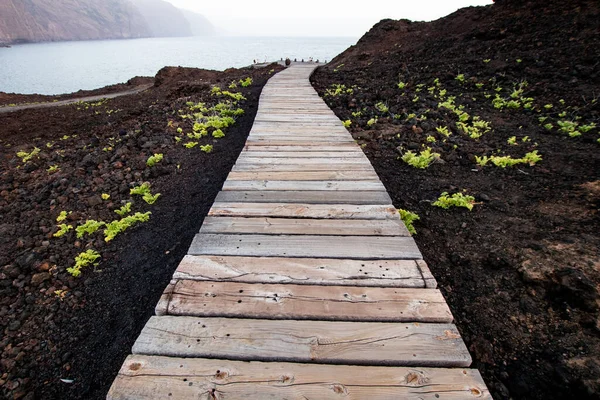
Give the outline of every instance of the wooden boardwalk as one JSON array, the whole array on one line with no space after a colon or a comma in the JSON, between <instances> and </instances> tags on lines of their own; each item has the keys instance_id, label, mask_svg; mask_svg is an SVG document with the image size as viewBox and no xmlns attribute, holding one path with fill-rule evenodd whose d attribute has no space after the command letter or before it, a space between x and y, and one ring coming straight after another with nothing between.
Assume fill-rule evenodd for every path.
<instances>
[{"instance_id":1,"label":"wooden boardwalk","mask_svg":"<svg viewBox=\"0 0 600 400\"><path fill-rule=\"evenodd\" d=\"M262 92L258 113L247 143L195 239L156 308L156 315L148 321L108 393L108 399L365 399L492 399L477 370L468 369L472 359L453 321L453 317L415 243L406 230L372 166L346 129L313 89L308 80L314 65L295 65L272 77Z\"/></svg>"}]
</instances>

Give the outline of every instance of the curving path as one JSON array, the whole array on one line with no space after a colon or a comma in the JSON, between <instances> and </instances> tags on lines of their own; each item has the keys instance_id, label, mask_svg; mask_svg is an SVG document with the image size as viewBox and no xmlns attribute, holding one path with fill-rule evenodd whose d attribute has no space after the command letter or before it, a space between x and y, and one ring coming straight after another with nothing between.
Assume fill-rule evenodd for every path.
<instances>
[{"instance_id":1,"label":"curving path","mask_svg":"<svg viewBox=\"0 0 600 400\"><path fill-rule=\"evenodd\" d=\"M156 315L148 321L109 391L107 399L365 399L492 399L477 370L468 369L471 359L449 309L415 243L406 230L367 157L308 82L315 65L295 65L272 77L261 94L259 110L247 143L195 239L156 308Z\"/></svg>"},{"instance_id":2,"label":"curving path","mask_svg":"<svg viewBox=\"0 0 600 400\"><path fill-rule=\"evenodd\" d=\"M118 97L135 94L148 89L154 86L154 84L145 84L130 90L106 94L82 97L69 99L50 102L45 102L11 106L0 106L0 114L14 112L28 109L56 107L73 104L80 102L89 102L98 101L104 99L112 99Z\"/></svg>"}]
</instances>

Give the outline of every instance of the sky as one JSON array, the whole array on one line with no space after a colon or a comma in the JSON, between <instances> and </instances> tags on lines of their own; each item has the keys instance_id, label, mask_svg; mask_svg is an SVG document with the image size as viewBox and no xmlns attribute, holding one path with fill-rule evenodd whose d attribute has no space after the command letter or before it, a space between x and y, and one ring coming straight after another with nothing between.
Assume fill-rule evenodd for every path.
<instances>
[{"instance_id":1,"label":"sky","mask_svg":"<svg viewBox=\"0 0 600 400\"><path fill-rule=\"evenodd\" d=\"M377 22L384 18L399 19L408 19L416 21L431 21L449 14L462 7L492 4L492 0L330 0L285 0L281 1L265 0L226 0L228 1L166 0L178 7L194 11L207 17L223 34L235 36L339 36L360 37Z\"/></svg>"}]
</instances>

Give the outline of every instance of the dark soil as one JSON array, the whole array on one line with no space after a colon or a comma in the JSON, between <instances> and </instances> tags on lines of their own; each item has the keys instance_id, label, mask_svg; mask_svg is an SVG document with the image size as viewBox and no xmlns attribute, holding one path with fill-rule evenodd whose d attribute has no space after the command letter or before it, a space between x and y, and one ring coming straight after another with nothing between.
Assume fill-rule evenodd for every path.
<instances>
[{"instance_id":1,"label":"dark soil","mask_svg":"<svg viewBox=\"0 0 600 400\"><path fill-rule=\"evenodd\" d=\"M154 88L141 93L92 104L77 104L60 107L20 111L0 116L0 304L0 397L12 399L104 399L112 381L184 254L244 144L256 113L259 95L266 80L282 67L274 65L260 70L244 69L221 72L182 68L165 68L158 73ZM189 138L177 143L174 138L184 136L176 130L181 127L184 133L191 132L192 122L178 116L180 110L188 110L187 102L204 102L209 107L224 99L211 94L212 85L243 94L248 99L237 104L246 111L221 139L200 138L200 144L214 144L212 153L182 146ZM108 221L120 218L113 212L131 199L134 211L152 212L149 222L136 225L109 242L103 240L102 230L77 240L74 230L59 238L54 237L58 223L56 219L61 211L72 211L65 222L75 227L89 219ZM65 271L73 266L75 255L92 248L101 254L100 264L83 269L81 277L75 278ZM152 193L162 193L155 204L149 206L137 196L130 195L130 188L146 181L151 184ZM30 152L35 146L42 151L25 164L16 154L19 150ZM253 77L253 84L245 88L227 89L230 82ZM145 161L154 153L163 153L164 159L151 168ZM54 173L46 169L55 165L59 168Z\"/></svg>"},{"instance_id":2,"label":"dark soil","mask_svg":"<svg viewBox=\"0 0 600 400\"><path fill-rule=\"evenodd\" d=\"M571 120L583 125L600 124L600 33L600 4L596 1L503 1L487 7L463 9L443 19L430 23L383 20L352 47L313 75L313 83L341 119L353 121L350 130L363 147L397 206L417 213L421 219L415 223L416 240L451 307L458 326L474 358L473 366L480 370L495 399L600 399L600 321L599 316L600 250L600 148L598 127L573 138L558 129L558 121ZM443 88L469 114L490 122L493 130L473 140L457 128L458 115L438 106ZM536 149L544 159L534 166L524 164L505 168L477 165L475 156L508 155L518 158ZM529 82L522 97L534 97L532 109L495 109L492 104L498 86L500 95L507 99L523 79ZM443 209L432 205L441 193L465 191L474 196L477 203L471 212L464 208ZM440 154L440 159L425 169L414 169L399 158L409 150L420 152L425 146ZM329 97L324 93L335 84L343 84L354 92ZM452 133L447 139L435 129L446 125ZM376 107L379 101L389 108L386 112ZM379 119L372 127L366 123L375 116ZM398 87L398 82L407 83L403 91ZM516 135L516 145L506 142ZM464 73L464 83L455 78ZM543 125L553 123L549 131Z\"/></svg>"}]
</instances>

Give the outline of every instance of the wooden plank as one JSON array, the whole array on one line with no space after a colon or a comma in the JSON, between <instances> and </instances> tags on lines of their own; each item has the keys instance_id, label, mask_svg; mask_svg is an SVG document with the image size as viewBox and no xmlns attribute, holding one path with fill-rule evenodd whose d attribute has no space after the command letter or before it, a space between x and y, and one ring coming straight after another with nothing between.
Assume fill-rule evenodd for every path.
<instances>
[{"instance_id":1,"label":"wooden plank","mask_svg":"<svg viewBox=\"0 0 600 400\"><path fill-rule=\"evenodd\" d=\"M414 241L411 237L346 236L289 235L255 235L241 234L237 235L225 234L196 234L187 254L194 255L221 255L244 256L326 258L377 259L419 259L423 258Z\"/></svg>"},{"instance_id":2,"label":"wooden plank","mask_svg":"<svg viewBox=\"0 0 600 400\"><path fill-rule=\"evenodd\" d=\"M237 164L231 169L234 171L278 171L282 172L287 171L355 171L359 172L364 171L373 172L374 170L371 165L363 164L354 164L350 163L330 165L332 164L324 164L296 165L286 164L271 165L265 164Z\"/></svg>"},{"instance_id":3,"label":"wooden plank","mask_svg":"<svg viewBox=\"0 0 600 400\"><path fill-rule=\"evenodd\" d=\"M333 166L339 164L356 164L368 166L372 166L370 162L367 158L360 158L352 157L344 158L340 157L324 158L298 158L292 157L270 158L265 158L255 157L247 155L242 155L236 162L236 164L271 164L269 165L288 164L301 165L305 166L313 164L329 164Z\"/></svg>"},{"instance_id":4,"label":"wooden plank","mask_svg":"<svg viewBox=\"0 0 600 400\"><path fill-rule=\"evenodd\" d=\"M343 204L366 205L388 205L392 203L391 199L387 193L383 191L358 192L346 191L268 191L264 190L244 191L236 191L228 190L219 192L215 201L219 202L242 203L290 203L313 204Z\"/></svg>"},{"instance_id":5,"label":"wooden plank","mask_svg":"<svg viewBox=\"0 0 600 400\"><path fill-rule=\"evenodd\" d=\"M428 288L433 288L433 289L437 288L437 282L436 280L430 271L428 266L425 262L424 260L417 260L417 264L420 270L422 275L425 282L425 287Z\"/></svg>"},{"instance_id":6,"label":"wooden plank","mask_svg":"<svg viewBox=\"0 0 600 400\"><path fill-rule=\"evenodd\" d=\"M387 190L379 180L375 181L368 181L364 180L360 181L280 181L262 180L260 181L225 181L222 190L225 191L233 190L238 191L258 191L262 190L275 191L353 191L357 193L361 192L380 191L384 192Z\"/></svg>"},{"instance_id":7,"label":"wooden plank","mask_svg":"<svg viewBox=\"0 0 600 400\"><path fill-rule=\"evenodd\" d=\"M242 151L238 160L243 157L262 158L327 158L325 159L334 158L366 158L363 152L357 147L354 151L333 151L329 152L325 151L296 151L292 152L286 151L279 152L269 151Z\"/></svg>"},{"instance_id":8,"label":"wooden plank","mask_svg":"<svg viewBox=\"0 0 600 400\"><path fill-rule=\"evenodd\" d=\"M265 149L269 148L288 148L292 147L305 148L313 148L317 147L324 151L335 151L339 149L338 151L343 151L348 148L353 149L357 148L359 146L354 142L318 142L306 140L304 141L287 141L276 139L269 141L253 141L249 139L245 145L245 149L257 148L261 148ZM262 146L269 146L267 147L260 147Z\"/></svg>"},{"instance_id":9,"label":"wooden plank","mask_svg":"<svg viewBox=\"0 0 600 400\"><path fill-rule=\"evenodd\" d=\"M161 399L186 400L193 399L211 400L232 399L258 400L273 399L304 400L320 400L342 398L349 400L388 400L392 399L415 400L493 400L478 370L459 368L426 368L371 366L323 365L316 364L251 362L195 358L185 358L133 355L127 357L107 396L107 400L138 400Z\"/></svg>"},{"instance_id":10,"label":"wooden plank","mask_svg":"<svg viewBox=\"0 0 600 400\"><path fill-rule=\"evenodd\" d=\"M309 136L293 134L285 134L281 132L275 135L269 135L251 134L246 142L250 144L257 142L273 142L277 143L282 141L289 142L308 142L306 141L315 142L328 142L350 143L355 144L354 140L350 137L346 137L334 135L313 135Z\"/></svg>"},{"instance_id":11,"label":"wooden plank","mask_svg":"<svg viewBox=\"0 0 600 400\"><path fill-rule=\"evenodd\" d=\"M261 180L294 181L298 180L309 181L329 181L348 180L352 181L361 180L374 180L379 178L375 172L369 172L365 171L359 174L355 172L337 171L293 172L295 171L287 172L239 172L231 171L227 178L228 181L234 181Z\"/></svg>"},{"instance_id":12,"label":"wooden plank","mask_svg":"<svg viewBox=\"0 0 600 400\"><path fill-rule=\"evenodd\" d=\"M174 274L173 279L202 280L225 282L264 283L273 283L307 285L385 287L399 287L420 288L424 287L424 282L416 260L380 260L376 261L339 259L329 259L250 257L208 256L197 256L185 255ZM166 314L166 308L164 308L161 315ZM171 290L168 294L170 299Z\"/></svg>"},{"instance_id":13,"label":"wooden plank","mask_svg":"<svg viewBox=\"0 0 600 400\"><path fill-rule=\"evenodd\" d=\"M215 202L209 212L209 216L253 217L276 217L299 218L340 219L388 219L397 220L399 217L395 208L390 205L366 205L336 204L332 205L322 204L278 203L246 203L224 202Z\"/></svg>"},{"instance_id":14,"label":"wooden plank","mask_svg":"<svg viewBox=\"0 0 600 400\"><path fill-rule=\"evenodd\" d=\"M324 145L321 143L313 143L305 145L292 145L278 146L260 145L246 144L243 151L252 152L311 152L320 151L335 152L362 151L357 144L344 144L343 146L336 144L328 144Z\"/></svg>"},{"instance_id":15,"label":"wooden plank","mask_svg":"<svg viewBox=\"0 0 600 400\"><path fill-rule=\"evenodd\" d=\"M232 360L302 362L337 364L406 366L467 367L471 364L471 358L454 324L424 324L300 321L282 321L242 319L157 316L151 317L133 346L132 354L178 357L226 358Z\"/></svg>"},{"instance_id":16,"label":"wooden plank","mask_svg":"<svg viewBox=\"0 0 600 400\"><path fill-rule=\"evenodd\" d=\"M232 217L216 217L206 216L199 233L259 234L277 235L281 234L288 235L302 235L373 236L410 236L403 223L399 220L370 220L348 219L309 219L260 217L256 218Z\"/></svg>"},{"instance_id":17,"label":"wooden plank","mask_svg":"<svg viewBox=\"0 0 600 400\"><path fill-rule=\"evenodd\" d=\"M230 282L178 280L167 306L157 315L211 316L276 319L313 320L377 321L395 321L448 323L452 321L452 317L439 291L432 289L417 289L339 286L328 286L325 291L322 286L285 284L251 284L236 282Z\"/></svg>"}]
</instances>

